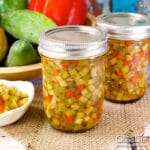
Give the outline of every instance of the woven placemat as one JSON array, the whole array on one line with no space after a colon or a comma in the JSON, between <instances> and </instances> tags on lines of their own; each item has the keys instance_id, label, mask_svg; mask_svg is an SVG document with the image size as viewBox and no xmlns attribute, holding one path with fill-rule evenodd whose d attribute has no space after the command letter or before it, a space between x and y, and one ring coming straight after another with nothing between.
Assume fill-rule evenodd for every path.
<instances>
[{"instance_id":1,"label":"woven placemat","mask_svg":"<svg viewBox=\"0 0 150 150\"><path fill-rule=\"evenodd\" d=\"M113 149L119 150L115 147L119 144L118 143L123 141L123 136L128 132L132 130L137 136L142 129L150 123L150 87L149 85L147 91L142 99L134 103L126 104L118 104L105 101L104 106L104 110L103 115L98 125L91 129L83 133L64 133L56 130L52 128L46 119L43 111L42 102L42 89L41 84L34 83L36 94L33 103L25 114L20 120L13 124L2 128L4 130L24 144L28 150L115 150ZM119 137L119 142L118 140Z\"/></svg>"}]
</instances>

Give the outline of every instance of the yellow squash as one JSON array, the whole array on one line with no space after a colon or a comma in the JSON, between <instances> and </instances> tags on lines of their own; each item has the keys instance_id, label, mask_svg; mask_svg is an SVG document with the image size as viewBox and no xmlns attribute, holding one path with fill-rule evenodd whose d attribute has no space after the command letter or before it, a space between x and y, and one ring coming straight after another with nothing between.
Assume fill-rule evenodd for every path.
<instances>
[{"instance_id":1,"label":"yellow squash","mask_svg":"<svg viewBox=\"0 0 150 150\"><path fill-rule=\"evenodd\" d=\"M7 39L4 31L3 28L0 27L0 62L2 62L5 57L7 53L8 48Z\"/></svg>"}]
</instances>

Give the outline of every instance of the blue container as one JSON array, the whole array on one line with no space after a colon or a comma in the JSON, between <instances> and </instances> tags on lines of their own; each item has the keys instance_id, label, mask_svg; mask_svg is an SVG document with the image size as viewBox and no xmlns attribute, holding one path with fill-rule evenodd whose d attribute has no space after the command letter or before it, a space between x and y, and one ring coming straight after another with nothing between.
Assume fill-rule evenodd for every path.
<instances>
[{"instance_id":1,"label":"blue container","mask_svg":"<svg viewBox=\"0 0 150 150\"><path fill-rule=\"evenodd\" d=\"M123 0L112 0L112 12L129 12L140 13L148 15L150 15L150 0L131 0L127 1Z\"/></svg>"},{"instance_id":2,"label":"blue container","mask_svg":"<svg viewBox=\"0 0 150 150\"><path fill-rule=\"evenodd\" d=\"M140 1L141 0L131 0L127 1L123 0L112 0L112 12L134 12L134 13L138 12L137 7Z\"/></svg>"}]
</instances>

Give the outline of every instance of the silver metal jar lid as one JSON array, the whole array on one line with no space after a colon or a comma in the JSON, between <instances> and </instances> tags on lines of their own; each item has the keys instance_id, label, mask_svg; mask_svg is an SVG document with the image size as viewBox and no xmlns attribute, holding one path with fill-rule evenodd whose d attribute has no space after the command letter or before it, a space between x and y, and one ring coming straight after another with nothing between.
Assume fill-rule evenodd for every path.
<instances>
[{"instance_id":1,"label":"silver metal jar lid","mask_svg":"<svg viewBox=\"0 0 150 150\"><path fill-rule=\"evenodd\" d=\"M47 30L42 33L39 38L39 43L38 50L40 54L53 58L66 59L66 60L83 59L94 57L105 54L107 51L107 42L106 33L93 27L85 26L59 26L59 27Z\"/></svg>"},{"instance_id":2,"label":"silver metal jar lid","mask_svg":"<svg viewBox=\"0 0 150 150\"><path fill-rule=\"evenodd\" d=\"M96 17L96 24L99 29L104 30L108 33L108 37L118 39L141 39L150 37L150 20L148 16L140 14L134 13L110 13L108 14L100 15Z\"/></svg>"}]
</instances>

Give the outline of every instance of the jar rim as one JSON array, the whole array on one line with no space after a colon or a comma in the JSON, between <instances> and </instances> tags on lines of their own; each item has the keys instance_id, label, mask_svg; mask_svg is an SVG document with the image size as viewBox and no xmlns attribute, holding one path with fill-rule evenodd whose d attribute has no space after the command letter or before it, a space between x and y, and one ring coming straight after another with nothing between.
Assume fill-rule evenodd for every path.
<instances>
[{"instance_id":1,"label":"jar rim","mask_svg":"<svg viewBox=\"0 0 150 150\"><path fill-rule=\"evenodd\" d=\"M56 58L65 59L83 59L96 56L105 54L107 51L107 38L106 33L93 27L83 26L60 26L55 28L46 30L43 32L42 33L39 38L39 44L38 49L39 53L47 56Z\"/></svg>"},{"instance_id":2,"label":"jar rim","mask_svg":"<svg viewBox=\"0 0 150 150\"><path fill-rule=\"evenodd\" d=\"M103 29L104 31L108 33L108 37L116 39L142 39L150 37L150 20L148 16L142 14L132 13L111 13L107 14L103 14L96 17L96 24L99 29Z\"/></svg>"}]
</instances>

